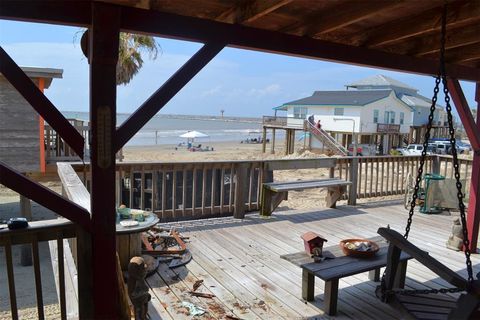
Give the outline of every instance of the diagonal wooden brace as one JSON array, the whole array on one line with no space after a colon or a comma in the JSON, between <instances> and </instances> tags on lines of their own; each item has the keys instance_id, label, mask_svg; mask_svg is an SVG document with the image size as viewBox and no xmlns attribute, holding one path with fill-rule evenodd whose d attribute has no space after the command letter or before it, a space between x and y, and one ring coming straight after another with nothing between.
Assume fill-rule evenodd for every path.
<instances>
[{"instance_id":1,"label":"diagonal wooden brace","mask_svg":"<svg viewBox=\"0 0 480 320\"><path fill-rule=\"evenodd\" d=\"M480 132L478 127L474 119L463 92L459 82L457 79L448 78L447 83L452 99L457 110L466 132L473 149L476 153L480 153Z\"/></svg>"},{"instance_id":2,"label":"diagonal wooden brace","mask_svg":"<svg viewBox=\"0 0 480 320\"><path fill-rule=\"evenodd\" d=\"M90 213L86 209L66 199L47 188L31 180L12 168L0 161L0 183L13 190L47 208L77 224L83 227L85 230L90 231L91 229Z\"/></svg>"},{"instance_id":3,"label":"diagonal wooden brace","mask_svg":"<svg viewBox=\"0 0 480 320\"><path fill-rule=\"evenodd\" d=\"M206 65L225 47L225 44L219 43L207 43L194 55L151 96L116 130L115 152L118 152L134 135L138 131L159 111Z\"/></svg>"},{"instance_id":4,"label":"diagonal wooden brace","mask_svg":"<svg viewBox=\"0 0 480 320\"><path fill-rule=\"evenodd\" d=\"M1 46L0 49L0 72L12 85L47 122L66 142L76 153L82 160L84 157L84 147L85 141L82 136L55 107L52 103L38 88L23 71L4 50Z\"/></svg>"}]
</instances>

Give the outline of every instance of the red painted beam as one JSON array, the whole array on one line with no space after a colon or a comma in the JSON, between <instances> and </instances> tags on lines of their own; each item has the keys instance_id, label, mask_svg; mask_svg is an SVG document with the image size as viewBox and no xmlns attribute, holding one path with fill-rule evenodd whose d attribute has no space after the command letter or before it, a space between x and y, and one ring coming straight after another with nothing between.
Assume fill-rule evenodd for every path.
<instances>
[{"instance_id":1,"label":"red painted beam","mask_svg":"<svg viewBox=\"0 0 480 320\"><path fill-rule=\"evenodd\" d=\"M92 263L94 319L119 319L118 309L119 297L116 269L116 238L115 159L115 153L114 149L116 120L116 68L118 57L119 39L120 11L118 7L98 2L92 2L92 27L89 33L90 90L91 156L91 193L92 231Z\"/></svg>"},{"instance_id":2,"label":"red painted beam","mask_svg":"<svg viewBox=\"0 0 480 320\"><path fill-rule=\"evenodd\" d=\"M480 185L479 181L480 173L480 155L475 152L473 159L472 170L470 184L470 188L469 201L467 215L467 226L471 252L477 252L477 248L479 232L480 220ZM478 112L480 109L480 82L477 82L476 87L476 94L475 99L477 103L477 121L480 125L480 112Z\"/></svg>"},{"instance_id":3,"label":"red painted beam","mask_svg":"<svg viewBox=\"0 0 480 320\"><path fill-rule=\"evenodd\" d=\"M0 183L9 188L19 193L58 214L81 226L87 231L91 231L90 213L82 207L66 199L47 188L31 180L6 164L0 161Z\"/></svg>"},{"instance_id":4,"label":"red painted beam","mask_svg":"<svg viewBox=\"0 0 480 320\"><path fill-rule=\"evenodd\" d=\"M215 43L207 43L196 53L151 96L117 129L115 145L115 152L117 152L158 112L206 65L224 48L225 44Z\"/></svg>"},{"instance_id":5,"label":"red painted beam","mask_svg":"<svg viewBox=\"0 0 480 320\"><path fill-rule=\"evenodd\" d=\"M475 122L472 114L459 82L457 79L448 78L447 81L448 88L453 101L464 127L472 147L475 152L480 152L480 130Z\"/></svg>"},{"instance_id":6,"label":"red painted beam","mask_svg":"<svg viewBox=\"0 0 480 320\"><path fill-rule=\"evenodd\" d=\"M121 30L126 32L151 34L157 36L207 43L212 42L220 42L232 47L325 60L364 66L381 68L427 75L436 75L438 71L438 61L422 58L396 54L365 48L339 44L311 38L292 35L235 24L231 24L210 20L183 16L150 10L127 7L121 7L122 13ZM18 20L50 23L67 25L88 26L92 21L85 15L85 5L83 1L68 1L62 2L40 1L22 1L22 6L18 6L18 1L4 0L0 2L0 18ZM450 76L461 80L480 81L480 69L459 65L446 65Z\"/></svg>"},{"instance_id":7,"label":"red painted beam","mask_svg":"<svg viewBox=\"0 0 480 320\"><path fill-rule=\"evenodd\" d=\"M83 160L84 153L84 139L80 133L75 129L55 107L52 103L3 49L4 48L0 47L0 72L30 104L66 142Z\"/></svg>"}]
</instances>

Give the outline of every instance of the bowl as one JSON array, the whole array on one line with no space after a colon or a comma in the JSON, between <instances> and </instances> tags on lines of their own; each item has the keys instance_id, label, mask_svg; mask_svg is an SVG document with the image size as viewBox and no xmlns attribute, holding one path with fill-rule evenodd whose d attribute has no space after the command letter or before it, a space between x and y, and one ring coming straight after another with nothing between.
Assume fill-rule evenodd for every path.
<instances>
[{"instance_id":1,"label":"bowl","mask_svg":"<svg viewBox=\"0 0 480 320\"><path fill-rule=\"evenodd\" d=\"M353 238L351 239L345 239L341 241L340 242L340 246L343 252L346 256L351 256L359 258L370 258L374 256L379 251L379 247L377 243L374 242L367 239L359 239ZM370 250L366 251L363 251L355 249L349 248L347 247L348 243L355 244L353 245L360 243L365 243L366 246L370 247Z\"/></svg>"}]
</instances>

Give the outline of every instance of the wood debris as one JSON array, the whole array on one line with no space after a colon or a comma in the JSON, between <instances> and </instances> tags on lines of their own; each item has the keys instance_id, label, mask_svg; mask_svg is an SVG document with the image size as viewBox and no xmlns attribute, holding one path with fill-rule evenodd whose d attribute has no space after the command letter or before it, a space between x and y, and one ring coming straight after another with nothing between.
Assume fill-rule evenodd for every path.
<instances>
[{"instance_id":1,"label":"wood debris","mask_svg":"<svg viewBox=\"0 0 480 320\"><path fill-rule=\"evenodd\" d=\"M207 298L214 298L215 296L214 294L198 292L194 291L189 291L189 293L193 296Z\"/></svg>"},{"instance_id":2,"label":"wood debris","mask_svg":"<svg viewBox=\"0 0 480 320\"><path fill-rule=\"evenodd\" d=\"M202 285L204 280L197 280L193 285L193 291L195 291Z\"/></svg>"}]
</instances>

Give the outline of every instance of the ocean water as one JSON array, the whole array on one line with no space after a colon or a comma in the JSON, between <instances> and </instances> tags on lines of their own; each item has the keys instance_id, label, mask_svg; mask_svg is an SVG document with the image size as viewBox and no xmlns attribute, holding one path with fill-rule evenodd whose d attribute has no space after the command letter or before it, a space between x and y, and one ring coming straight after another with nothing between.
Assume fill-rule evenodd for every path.
<instances>
[{"instance_id":1,"label":"ocean water","mask_svg":"<svg viewBox=\"0 0 480 320\"><path fill-rule=\"evenodd\" d=\"M130 146L145 146L159 144L170 144L174 145L186 141L186 139L178 137L188 131L195 130L206 134L210 137L196 139L195 142L207 144L210 142L234 142L239 143L245 139L259 138L262 134L262 128L261 119L234 117L226 117L223 119L219 117L209 116L167 115L156 115L126 144ZM65 117L79 119L88 121L89 116L87 112L62 112ZM127 114L117 114L117 126L124 122L131 115Z\"/></svg>"}]
</instances>

